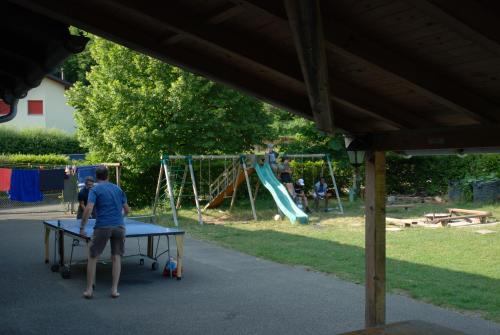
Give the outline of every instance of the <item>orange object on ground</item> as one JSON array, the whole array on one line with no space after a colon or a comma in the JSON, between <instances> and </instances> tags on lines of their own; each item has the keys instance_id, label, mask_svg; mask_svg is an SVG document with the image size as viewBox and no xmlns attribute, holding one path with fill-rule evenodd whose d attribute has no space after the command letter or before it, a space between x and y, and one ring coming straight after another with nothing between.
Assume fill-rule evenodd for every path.
<instances>
[{"instance_id":1,"label":"orange object on ground","mask_svg":"<svg viewBox=\"0 0 500 335\"><path fill-rule=\"evenodd\" d=\"M2 168L0 168L0 191L5 192L6 192L10 190L10 186L11 180L12 169Z\"/></svg>"}]
</instances>

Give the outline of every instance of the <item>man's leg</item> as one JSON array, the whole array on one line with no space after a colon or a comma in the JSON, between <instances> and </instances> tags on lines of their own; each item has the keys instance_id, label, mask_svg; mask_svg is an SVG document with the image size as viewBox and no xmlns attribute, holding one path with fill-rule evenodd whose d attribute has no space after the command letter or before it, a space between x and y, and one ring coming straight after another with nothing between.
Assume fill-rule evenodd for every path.
<instances>
[{"instance_id":1,"label":"man's leg","mask_svg":"<svg viewBox=\"0 0 500 335\"><path fill-rule=\"evenodd\" d=\"M327 192L325 195L325 211L328 211L328 199L329 197Z\"/></svg>"},{"instance_id":2,"label":"man's leg","mask_svg":"<svg viewBox=\"0 0 500 335\"><path fill-rule=\"evenodd\" d=\"M87 298L92 297L93 293L93 287L96 269L96 266L98 258L96 257L91 257L89 253L89 255L87 265L87 286L84 295Z\"/></svg>"},{"instance_id":3,"label":"man's leg","mask_svg":"<svg viewBox=\"0 0 500 335\"><path fill-rule=\"evenodd\" d=\"M113 255L112 258L112 280L111 295L114 297L118 295L119 295L118 290L118 286L121 270L121 256L119 255Z\"/></svg>"},{"instance_id":4,"label":"man's leg","mask_svg":"<svg viewBox=\"0 0 500 335\"><path fill-rule=\"evenodd\" d=\"M85 298L92 298L93 294L93 288L95 277L96 270L96 266L98 258L101 254L105 247L110 236L110 229L95 228L91 243L89 249L88 253L87 274L87 286L85 291L83 294Z\"/></svg>"},{"instance_id":5,"label":"man's leg","mask_svg":"<svg viewBox=\"0 0 500 335\"><path fill-rule=\"evenodd\" d=\"M111 297L116 298L120 295L118 292L118 287L121 271L121 257L124 253L125 231L125 227L119 226L121 227L112 228L112 233L110 241L111 243L112 265L112 276Z\"/></svg>"}]
</instances>

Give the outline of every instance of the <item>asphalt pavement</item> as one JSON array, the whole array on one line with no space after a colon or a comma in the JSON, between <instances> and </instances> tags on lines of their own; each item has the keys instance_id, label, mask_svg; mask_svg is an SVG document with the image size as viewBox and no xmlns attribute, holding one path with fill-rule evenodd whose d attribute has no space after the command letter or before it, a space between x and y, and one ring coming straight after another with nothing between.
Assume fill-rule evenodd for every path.
<instances>
[{"instance_id":1,"label":"asphalt pavement","mask_svg":"<svg viewBox=\"0 0 500 335\"><path fill-rule=\"evenodd\" d=\"M160 270L152 271L150 262L140 265L137 257L124 260L120 290L121 298L111 299L108 294L111 280L110 264L99 264L94 300L86 300L81 297L85 284L85 268L84 264L73 267L72 279L62 279L59 273L50 272L50 266L43 263L43 230L40 213L28 219L11 216L0 217L0 283L2 292L0 296L0 334L106 334L215 334L334 334L362 328L364 321L364 287L338 279L333 276L308 270L304 268L278 264L187 237L185 243L184 278L179 281L163 277ZM400 295L388 295L387 306L388 322L415 319L436 323L471 334L500 334L500 324L419 302ZM138 245L136 239L127 239L127 252L136 253ZM75 254L77 259L84 259L86 248L78 247ZM162 257L160 264L164 265L166 257ZM145 248L144 240L139 244Z\"/></svg>"}]
</instances>

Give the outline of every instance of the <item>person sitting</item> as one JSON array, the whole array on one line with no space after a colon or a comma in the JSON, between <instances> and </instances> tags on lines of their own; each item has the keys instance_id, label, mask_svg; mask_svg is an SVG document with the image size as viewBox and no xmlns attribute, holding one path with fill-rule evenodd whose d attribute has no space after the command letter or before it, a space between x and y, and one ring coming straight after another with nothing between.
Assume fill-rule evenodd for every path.
<instances>
[{"instance_id":1,"label":"person sitting","mask_svg":"<svg viewBox=\"0 0 500 335\"><path fill-rule=\"evenodd\" d=\"M315 210L318 211L319 207L319 201L324 199L325 201L325 212L328 211L328 200L329 196L327 190L328 192L328 185L327 185L324 177L320 177L320 179L314 186L314 191L313 196L314 200Z\"/></svg>"},{"instance_id":2,"label":"person sitting","mask_svg":"<svg viewBox=\"0 0 500 335\"><path fill-rule=\"evenodd\" d=\"M282 163L280 169L280 176L279 178L282 184L284 184L290 195L293 199L295 196L295 194L293 186L292 177L292 170L290 164L290 159L286 156L282 158Z\"/></svg>"},{"instance_id":3,"label":"person sitting","mask_svg":"<svg viewBox=\"0 0 500 335\"><path fill-rule=\"evenodd\" d=\"M266 157L269 163L271 168L275 174L276 175L278 171L278 161L277 161L279 154L273 149L273 145L272 144L268 144L267 148L268 150L266 154Z\"/></svg>"},{"instance_id":4,"label":"person sitting","mask_svg":"<svg viewBox=\"0 0 500 335\"><path fill-rule=\"evenodd\" d=\"M294 185L294 189L296 196L295 200L296 199L297 199L301 200L302 208L305 208L305 213L311 213L311 211L308 206L308 201L304 190L305 186L304 180L302 178L297 180L297 181Z\"/></svg>"},{"instance_id":5,"label":"person sitting","mask_svg":"<svg viewBox=\"0 0 500 335\"><path fill-rule=\"evenodd\" d=\"M87 206L88 198L90 190L94 185L94 178L91 176L87 176L85 179L85 184L83 188L79 191L78 196L78 200L79 204L77 214L77 219L81 219L83 214L84 208ZM94 218L94 211L91 215L91 218Z\"/></svg>"}]
</instances>

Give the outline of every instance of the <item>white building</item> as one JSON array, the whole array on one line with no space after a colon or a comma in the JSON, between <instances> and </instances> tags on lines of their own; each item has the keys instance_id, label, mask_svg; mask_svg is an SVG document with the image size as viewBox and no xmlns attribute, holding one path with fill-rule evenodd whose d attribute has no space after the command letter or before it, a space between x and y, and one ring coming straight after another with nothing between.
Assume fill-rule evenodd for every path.
<instances>
[{"instance_id":1,"label":"white building","mask_svg":"<svg viewBox=\"0 0 500 335\"><path fill-rule=\"evenodd\" d=\"M66 90L71 84L51 75L47 75L39 86L30 90L25 98L19 100L16 118L12 120L2 124L20 129L29 128L36 128L57 129L72 134L76 131L76 125L74 119L74 109L67 104L67 100L64 94ZM2 108L0 108L0 113L2 112Z\"/></svg>"}]
</instances>

